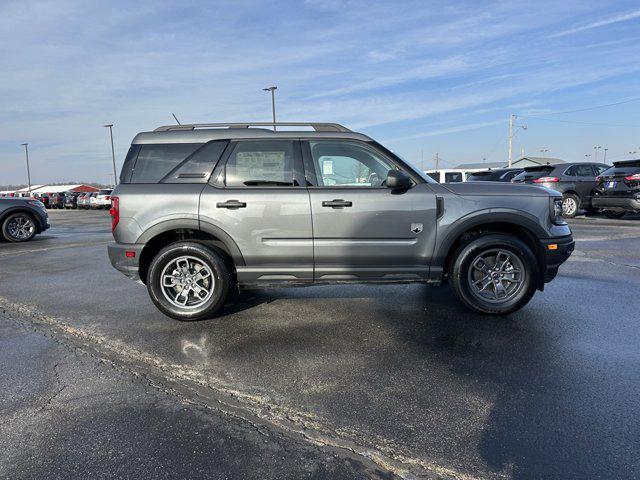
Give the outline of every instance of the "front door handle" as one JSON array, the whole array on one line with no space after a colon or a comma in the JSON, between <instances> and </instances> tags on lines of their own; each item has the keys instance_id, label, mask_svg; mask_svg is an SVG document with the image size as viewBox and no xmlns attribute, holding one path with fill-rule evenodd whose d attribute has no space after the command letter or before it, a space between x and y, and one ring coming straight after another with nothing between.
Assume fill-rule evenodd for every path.
<instances>
[{"instance_id":1,"label":"front door handle","mask_svg":"<svg viewBox=\"0 0 640 480\"><path fill-rule=\"evenodd\" d=\"M323 207L340 208L349 207L353 206L351 201L346 201L342 199L333 199L335 200L327 201L323 201L322 204Z\"/></svg>"},{"instance_id":2,"label":"front door handle","mask_svg":"<svg viewBox=\"0 0 640 480\"><path fill-rule=\"evenodd\" d=\"M242 208L246 208L247 205L246 202L242 202L235 200L229 200L225 202L219 202L216 204L217 208L237 209Z\"/></svg>"}]
</instances>

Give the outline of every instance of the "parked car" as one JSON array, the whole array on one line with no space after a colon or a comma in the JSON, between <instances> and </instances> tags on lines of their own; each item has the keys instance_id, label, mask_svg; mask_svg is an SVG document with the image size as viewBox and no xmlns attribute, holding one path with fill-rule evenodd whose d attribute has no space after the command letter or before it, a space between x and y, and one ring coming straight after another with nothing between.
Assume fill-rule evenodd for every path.
<instances>
[{"instance_id":1,"label":"parked car","mask_svg":"<svg viewBox=\"0 0 640 480\"><path fill-rule=\"evenodd\" d=\"M455 183L467 181L467 177L470 172L460 169L439 169L437 170L429 170L424 172L431 177L434 181L441 183Z\"/></svg>"},{"instance_id":2,"label":"parked car","mask_svg":"<svg viewBox=\"0 0 640 480\"><path fill-rule=\"evenodd\" d=\"M111 197L112 189L102 189L90 198L90 209L111 209Z\"/></svg>"},{"instance_id":3,"label":"parked car","mask_svg":"<svg viewBox=\"0 0 640 480\"><path fill-rule=\"evenodd\" d=\"M594 207L603 209L603 214L609 218L620 218L628 212L635 213L640 213L640 159L633 160L614 162L613 167L609 168L596 178L596 184L595 195L592 202Z\"/></svg>"},{"instance_id":4,"label":"parked car","mask_svg":"<svg viewBox=\"0 0 640 480\"><path fill-rule=\"evenodd\" d=\"M500 169L491 169L483 171L473 172L467 175L466 181L482 181L505 182L509 182L516 176L525 170L521 168L504 168Z\"/></svg>"},{"instance_id":5,"label":"parked car","mask_svg":"<svg viewBox=\"0 0 640 480\"><path fill-rule=\"evenodd\" d=\"M448 281L462 303L477 313L506 314L520 309L557 274L558 268L570 255L575 245L569 228L562 216L562 196L557 192L532 186L482 182L439 184L369 137L336 124L228 124L167 126L136 135L123 165L119 184L112 193L112 229L115 242L108 245L109 259L116 269L145 283L153 303L166 315L183 321L210 317L224 305L229 292L235 288L356 282L419 282L438 285ZM291 131L248 127L309 126L316 131Z\"/></svg>"},{"instance_id":6,"label":"parked car","mask_svg":"<svg viewBox=\"0 0 640 480\"><path fill-rule=\"evenodd\" d=\"M67 209L77 209L77 203L78 197L82 194L79 192L67 192L65 196L64 204L64 208Z\"/></svg>"},{"instance_id":7,"label":"parked car","mask_svg":"<svg viewBox=\"0 0 640 480\"><path fill-rule=\"evenodd\" d=\"M4 198L0 199L0 232L3 239L12 242L22 242L30 240L37 234L42 232L49 228L48 214L43 203L37 200L13 197L15 198Z\"/></svg>"},{"instance_id":8,"label":"parked car","mask_svg":"<svg viewBox=\"0 0 640 480\"><path fill-rule=\"evenodd\" d=\"M63 192L56 192L51 194L50 193L49 199L50 207L53 209L64 209L65 193Z\"/></svg>"},{"instance_id":9,"label":"parked car","mask_svg":"<svg viewBox=\"0 0 640 480\"><path fill-rule=\"evenodd\" d=\"M77 203L78 207L78 208L85 209L89 209L90 207L90 199L94 196L95 192L86 192L85 194L80 197L79 198Z\"/></svg>"},{"instance_id":10,"label":"parked car","mask_svg":"<svg viewBox=\"0 0 640 480\"><path fill-rule=\"evenodd\" d=\"M553 189L563 194L563 216L569 218L575 217L581 208L590 212L595 210L592 201L595 189L595 178L610 167L604 164L578 162L580 163L567 163L526 167L523 172L513 178L511 182L537 185Z\"/></svg>"},{"instance_id":11,"label":"parked car","mask_svg":"<svg viewBox=\"0 0 640 480\"><path fill-rule=\"evenodd\" d=\"M38 199L44 204L45 208L49 209L50 207L50 194L48 193L40 193Z\"/></svg>"}]
</instances>

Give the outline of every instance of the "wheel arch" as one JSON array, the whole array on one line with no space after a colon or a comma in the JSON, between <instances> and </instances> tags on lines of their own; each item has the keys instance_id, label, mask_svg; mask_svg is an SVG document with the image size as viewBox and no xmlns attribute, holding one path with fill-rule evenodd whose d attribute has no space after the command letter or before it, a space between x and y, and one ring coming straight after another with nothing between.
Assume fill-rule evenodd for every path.
<instances>
[{"instance_id":1,"label":"wheel arch","mask_svg":"<svg viewBox=\"0 0 640 480\"><path fill-rule=\"evenodd\" d=\"M493 211L491 212L481 212L460 219L448 227L448 231L441 242L439 242L432 263L432 270L443 279L447 277L456 254L462 247L480 235L492 233L502 233L515 236L529 247L537 258L539 271L543 271L544 253L538 239L549 238L548 234L538 222L536 217L526 212L518 211Z\"/></svg>"},{"instance_id":2,"label":"wheel arch","mask_svg":"<svg viewBox=\"0 0 640 480\"><path fill-rule=\"evenodd\" d=\"M194 220L169 220L153 226L142 234L135 243L145 245L140 253L138 264L139 275L142 282L146 283L147 273L152 260L161 249L172 243L183 241L192 241L203 244L214 249L222 255L225 260L230 271L235 272L236 266L245 266L243 257L235 241L223 230L215 225L193 219Z\"/></svg>"},{"instance_id":3,"label":"wheel arch","mask_svg":"<svg viewBox=\"0 0 640 480\"><path fill-rule=\"evenodd\" d=\"M21 206L17 206L15 207L11 207L1 212L0 213L0 229L7 217L13 214L19 213L23 213L28 215L34 220L36 227L36 232L41 234L42 228L42 224L38 214L28 208Z\"/></svg>"}]
</instances>

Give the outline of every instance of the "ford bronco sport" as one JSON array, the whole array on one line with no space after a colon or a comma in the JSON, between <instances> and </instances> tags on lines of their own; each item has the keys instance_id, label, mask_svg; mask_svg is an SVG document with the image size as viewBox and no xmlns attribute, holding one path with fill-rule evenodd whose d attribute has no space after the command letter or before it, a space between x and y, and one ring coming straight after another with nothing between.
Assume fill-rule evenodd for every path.
<instances>
[{"instance_id":1,"label":"ford bronco sport","mask_svg":"<svg viewBox=\"0 0 640 480\"><path fill-rule=\"evenodd\" d=\"M195 320L210 317L223 306L233 288L247 288L357 282L395 283L399 282L450 283L461 302L472 310L486 314L506 314L522 308L554 275L575 248L570 229L562 217L562 195L548 188L505 183L477 182L440 185L366 135L355 133L338 124L256 123L248 124L204 124L165 126L136 135L124 162L119 184L112 194L112 228L115 241L107 247L112 265L123 273L145 283L153 303L165 314L179 320ZM295 128L299 131L276 131L276 126Z\"/></svg>"}]
</instances>

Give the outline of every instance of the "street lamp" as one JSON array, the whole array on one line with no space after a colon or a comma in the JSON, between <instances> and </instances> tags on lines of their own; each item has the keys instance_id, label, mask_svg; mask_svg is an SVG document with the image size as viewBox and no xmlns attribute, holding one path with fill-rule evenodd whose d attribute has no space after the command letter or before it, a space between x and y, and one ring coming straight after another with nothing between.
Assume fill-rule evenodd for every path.
<instances>
[{"instance_id":1,"label":"street lamp","mask_svg":"<svg viewBox=\"0 0 640 480\"><path fill-rule=\"evenodd\" d=\"M608 150L608 148L604 148L604 158L603 163L606 163L607 154Z\"/></svg>"},{"instance_id":2,"label":"street lamp","mask_svg":"<svg viewBox=\"0 0 640 480\"><path fill-rule=\"evenodd\" d=\"M541 154L543 159L545 158L545 154L550 150L546 148L542 148L544 149L540 149Z\"/></svg>"},{"instance_id":3,"label":"street lamp","mask_svg":"<svg viewBox=\"0 0 640 480\"><path fill-rule=\"evenodd\" d=\"M589 159L591 156L591 154L585 154L585 158Z\"/></svg>"},{"instance_id":4,"label":"street lamp","mask_svg":"<svg viewBox=\"0 0 640 480\"><path fill-rule=\"evenodd\" d=\"M114 148L113 137L112 130L113 124L108 124L103 126L106 128L109 128L112 156L113 167L114 183L114 188L116 185L117 176L116 169L115 157Z\"/></svg>"},{"instance_id":5,"label":"street lamp","mask_svg":"<svg viewBox=\"0 0 640 480\"><path fill-rule=\"evenodd\" d=\"M31 195L31 190L30 169L29 163L28 148L28 143L27 143L20 144L25 147L25 152L27 169L28 181L28 191L30 197Z\"/></svg>"},{"instance_id":6,"label":"street lamp","mask_svg":"<svg viewBox=\"0 0 640 480\"><path fill-rule=\"evenodd\" d=\"M272 108L273 128L275 132L276 130L276 122L275 101L275 90L277 90L277 86L272 86L261 89L264 91L271 91Z\"/></svg>"},{"instance_id":7,"label":"street lamp","mask_svg":"<svg viewBox=\"0 0 640 480\"><path fill-rule=\"evenodd\" d=\"M594 146L595 158L594 156L596 163L598 159L598 151L603 147L599 145L596 146Z\"/></svg>"}]
</instances>

